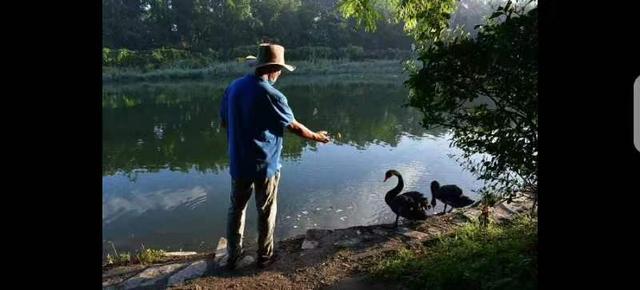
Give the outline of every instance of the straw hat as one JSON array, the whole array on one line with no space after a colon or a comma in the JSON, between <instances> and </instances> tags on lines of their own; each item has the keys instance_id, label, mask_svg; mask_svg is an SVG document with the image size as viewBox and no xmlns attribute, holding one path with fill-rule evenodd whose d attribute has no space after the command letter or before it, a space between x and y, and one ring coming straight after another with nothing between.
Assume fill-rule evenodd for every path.
<instances>
[{"instance_id":1,"label":"straw hat","mask_svg":"<svg viewBox=\"0 0 640 290\"><path fill-rule=\"evenodd\" d=\"M284 47L280 45L265 43L260 44L257 58L253 64L255 68L270 65L279 65L285 68L290 71L294 71L296 67L285 63L284 54Z\"/></svg>"}]
</instances>

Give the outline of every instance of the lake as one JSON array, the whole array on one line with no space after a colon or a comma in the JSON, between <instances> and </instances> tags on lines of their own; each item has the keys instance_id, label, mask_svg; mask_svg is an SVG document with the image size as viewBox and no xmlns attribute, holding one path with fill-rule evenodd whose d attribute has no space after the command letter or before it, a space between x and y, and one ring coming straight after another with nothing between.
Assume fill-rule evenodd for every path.
<instances>
[{"instance_id":1,"label":"lake","mask_svg":"<svg viewBox=\"0 0 640 290\"><path fill-rule=\"evenodd\" d=\"M449 156L460 151L449 147L449 133L445 130L426 130L420 125L421 113L404 106L408 92L399 76L315 79L284 76L276 85L287 97L297 119L312 130L326 130L338 137L330 144L318 144L305 141L291 134L285 135L282 172L278 200L276 238L281 239L304 233L308 228L334 228L394 222L395 216L384 202L384 194L396 185L396 178L383 182L385 172L389 169L397 169L404 177L406 190L419 190L431 198L429 184L434 179L443 184L456 184L474 199L478 196L472 191L483 185ZM214 249L219 238L225 235L225 225L231 183L228 168L226 134L219 128L218 113L221 96L229 79L215 81L162 84L111 85L103 87L102 110L103 130L102 227L104 252L111 252L111 242L120 251L134 251L140 247L179 250L205 251ZM257 236L255 202L252 197L247 212L246 245L254 244ZM442 204L438 203L436 210L442 210Z\"/></svg>"}]
</instances>

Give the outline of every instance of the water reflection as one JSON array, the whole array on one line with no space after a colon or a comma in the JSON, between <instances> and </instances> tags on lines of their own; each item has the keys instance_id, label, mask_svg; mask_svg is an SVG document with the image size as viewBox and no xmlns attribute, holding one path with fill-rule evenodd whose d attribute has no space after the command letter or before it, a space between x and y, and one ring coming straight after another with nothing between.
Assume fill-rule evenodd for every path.
<instances>
[{"instance_id":1,"label":"water reflection","mask_svg":"<svg viewBox=\"0 0 640 290\"><path fill-rule=\"evenodd\" d=\"M140 169L153 172L163 168L185 172L191 168L203 172L217 172L226 168L228 161L226 153L226 135L219 128L217 116L223 87L203 84L177 86L146 86L115 88L106 88L103 93L103 175L112 175L117 172L130 173ZM424 133L418 113L402 106L407 92L402 86L372 84L335 84L330 86L290 86L282 88L288 97L297 119L314 129L324 129L332 133L340 133L341 138L333 141L337 145L349 145L362 149L371 144L386 144L395 147L403 134L420 136ZM291 136L287 136L283 152L284 158L298 158L305 147L315 148L316 144ZM428 133L439 136L445 132L436 130Z\"/></svg>"},{"instance_id":2,"label":"water reflection","mask_svg":"<svg viewBox=\"0 0 640 290\"><path fill-rule=\"evenodd\" d=\"M217 115L224 84L189 83L176 85L143 85L103 88L103 235L106 241L113 241L119 249L133 249L142 246L169 249L188 249L200 251L214 248L218 237L223 236L230 189L230 178L227 171L226 136L219 128ZM384 193L394 186L394 182L382 183L384 172L391 168L398 169L405 176L406 190L417 190L428 193L428 183L435 179L458 184L465 190L477 188L479 183L446 155L457 152L450 147L445 130L425 131L420 125L420 114L402 106L408 93L402 86L385 83L352 83L321 84L282 84L281 89L288 97L297 119L315 130L324 129L342 136L329 144L308 143L292 135L285 136L283 173L280 187L276 233L278 239L302 233L310 227L333 228L392 221L393 216L384 202ZM253 200L249 203L246 231L249 245L255 236L255 204Z\"/></svg>"}]
</instances>

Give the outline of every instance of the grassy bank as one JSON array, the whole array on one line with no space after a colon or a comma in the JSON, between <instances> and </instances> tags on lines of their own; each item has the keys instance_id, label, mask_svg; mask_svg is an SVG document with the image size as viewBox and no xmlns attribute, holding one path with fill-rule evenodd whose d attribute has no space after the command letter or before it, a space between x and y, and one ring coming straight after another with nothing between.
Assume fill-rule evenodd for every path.
<instances>
[{"instance_id":1,"label":"grassy bank","mask_svg":"<svg viewBox=\"0 0 640 290\"><path fill-rule=\"evenodd\" d=\"M103 67L102 77L104 84L117 83L150 82L218 79L233 78L252 71L250 67L245 63L237 62L222 62L212 64L206 67L190 69L176 68L152 70L129 68ZM358 78L364 75L399 75L403 73L402 60L375 60L359 61L323 60L290 62L298 68L293 73L285 72L291 76L328 75L340 75L349 78Z\"/></svg>"},{"instance_id":2,"label":"grassy bank","mask_svg":"<svg viewBox=\"0 0 640 290\"><path fill-rule=\"evenodd\" d=\"M408 250L404 249L381 261L370 270L370 276L375 280L383 279L396 281L411 289L537 289L537 220L523 216L506 225L491 225L485 229L476 224L470 224L456 231L454 235L438 239L416 250Z\"/></svg>"}]
</instances>

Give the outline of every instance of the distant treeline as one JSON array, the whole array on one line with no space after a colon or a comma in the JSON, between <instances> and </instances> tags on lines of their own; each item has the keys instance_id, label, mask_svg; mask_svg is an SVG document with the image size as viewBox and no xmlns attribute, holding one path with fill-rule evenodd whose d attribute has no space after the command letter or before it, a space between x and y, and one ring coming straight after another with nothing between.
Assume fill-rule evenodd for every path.
<instances>
[{"instance_id":1,"label":"distant treeline","mask_svg":"<svg viewBox=\"0 0 640 290\"><path fill-rule=\"evenodd\" d=\"M340 48L359 47L376 50L395 49L408 50L411 46L411 39L403 32L401 23L391 23L384 19L378 20L378 29L372 34L356 28L354 21L343 18L337 8L338 0L136 0L102 0L102 24L103 46L114 49L127 49L135 51L152 51L156 49L167 48L177 49L200 53L205 57L213 59L227 58L254 52L254 46L262 41L270 41L277 42L290 49L299 49L289 51L292 58L301 58L310 47L324 47L312 50L321 55L335 56L339 54L346 55L348 51L340 52ZM243 48L249 44L251 48Z\"/></svg>"},{"instance_id":2,"label":"distant treeline","mask_svg":"<svg viewBox=\"0 0 640 290\"><path fill-rule=\"evenodd\" d=\"M126 49L117 49L103 48L103 66L110 67L147 69L172 68L199 68L206 67L214 63L225 62L232 60L243 60L247 55L257 55L257 45L236 47L228 50L218 50L208 49L200 52L171 48L161 48L149 50L137 51ZM328 59L340 59L354 61L369 59L403 59L409 56L410 51L395 48L377 49L365 49L359 46L350 45L342 48L336 48L317 46L305 46L296 48L286 49L286 59L293 61L310 61Z\"/></svg>"}]
</instances>

